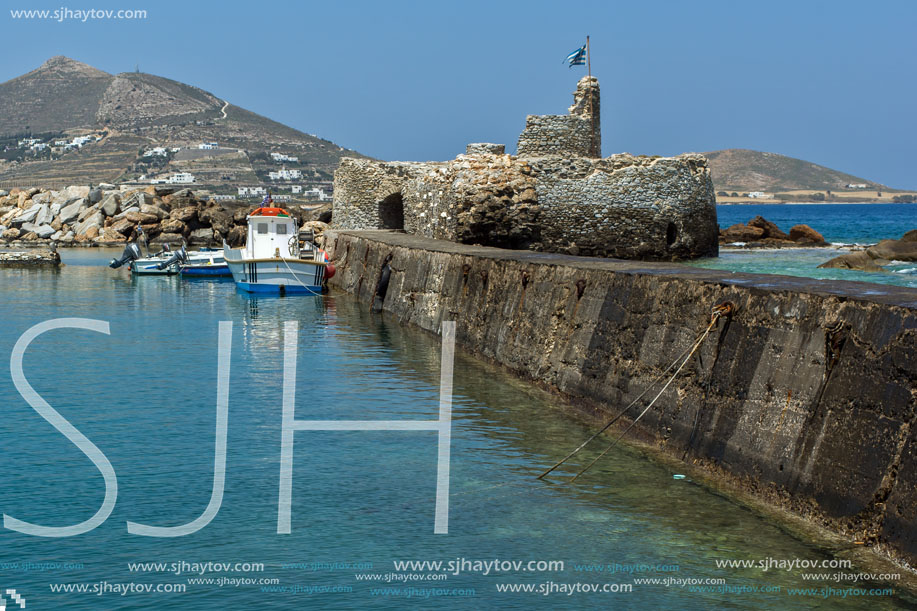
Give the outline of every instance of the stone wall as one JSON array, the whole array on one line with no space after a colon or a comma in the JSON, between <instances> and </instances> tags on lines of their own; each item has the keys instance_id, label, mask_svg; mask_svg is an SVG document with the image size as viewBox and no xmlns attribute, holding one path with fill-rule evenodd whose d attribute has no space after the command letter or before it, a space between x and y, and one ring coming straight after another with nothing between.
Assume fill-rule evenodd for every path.
<instances>
[{"instance_id":1,"label":"stone wall","mask_svg":"<svg viewBox=\"0 0 917 611\"><path fill-rule=\"evenodd\" d=\"M520 136L517 145L518 156L526 157L538 157L554 155L567 155L577 157L601 158L600 113L600 91L598 81L595 77L585 77L579 81L574 97L574 103L569 109L569 115L531 115L527 117L525 129Z\"/></svg>"},{"instance_id":2,"label":"stone wall","mask_svg":"<svg viewBox=\"0 0 917 611\"><path fill-rule=\"evenodd\" d=\"M569 115L529 116L519 143L518 156L504 155L502 145L483 143L469 144L464 154L449 162L414 163L343 159L335 175L333 225L341 229L402 229L411 234L472 244L573 254L667 260L717 255L718 237L714 189L705 157L691 153L671 158L641 157L623 154L600 159L599 86L595 77L584 77L579 83Z\"/></svg>"},{"instance_id":3,"label":"stone wall","mask_svg":"<svg viewBox=\"0 0 917 611\"><path fill-rule=\"evenodd\" d=\"M437 164L410 164L344 159L335 175L335 227L346 229L402 229L412 234L473 244L574 254L667 260L717 254L718 243L714 191L704 156L684 155L672 158L645 158L623 154L600 159L562 157L522 158L505 155L476 154ZM380 211L392 205L393 197L403 208L403 225L398 227L383 223Z\"/></svg>"},{"instance_id":4,"label":"stone wall","mask_svg":"<svg viewBox=\"0 0 917 611\"><path fill-rule=\"evenodd\" d=\"M898 287L733 273L656 263L599 260L470 246L387 232L330 232L326 244L339 271L331 282L369 304L386 261L392 270L382 308L400 320L437 333L443 320L457 320L457 342L468 352L500 364L518 375L561 394L570 402L606 418L641 395L708 325L712 307L727 300L735 304L737 312L719 322L696 355L631 434L648 440L670 455L735 483L768 502L797 513L854 541L880 547L913 564L917 557L917 290ZM643 397L627 415L634 419L655 393ZM583 439L569 439L571 450Z\"/></svg>"},{"instance_id":5,"label":"stone wall","mask_svg":"<svg viewBox=\"0 0 917 611\"><path fill-rule=\"evenodd\" d=\"M599 160L561 157L549 157L530 160L535 180L536 198L541 211L541 240L549 252L648 259L676 259L716 253L718 226L716 222L715 197L705 156L685 155L672 158L647 158L622 154Z\"/></svg>"}]
</instances>

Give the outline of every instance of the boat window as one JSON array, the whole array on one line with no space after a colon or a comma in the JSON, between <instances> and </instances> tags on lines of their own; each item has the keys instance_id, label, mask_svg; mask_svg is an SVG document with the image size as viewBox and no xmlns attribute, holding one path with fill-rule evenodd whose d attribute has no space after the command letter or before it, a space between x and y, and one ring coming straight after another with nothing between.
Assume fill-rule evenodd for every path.
<instances>
[{"instance_id":1,"label":"boat window","mask_svg":"<svg viewBox=\"0 0 917 611\"><path fill-rule=\"evenodd\" d=\"M287 232L287 225L285 224L277 224L276 227L276 234L281 235L285 235Z\"/></svg>"},{"instance_id":2,"label":"boat window","mask_svg":"<svg viewBox=\"0 0 917 611\"><path fill-rule=\"evenodd\" d=\"M260 234L267 234L268 232L268 224L266 223L258 223L257 226L257 233Z\"/></svg>"}]
</instances>

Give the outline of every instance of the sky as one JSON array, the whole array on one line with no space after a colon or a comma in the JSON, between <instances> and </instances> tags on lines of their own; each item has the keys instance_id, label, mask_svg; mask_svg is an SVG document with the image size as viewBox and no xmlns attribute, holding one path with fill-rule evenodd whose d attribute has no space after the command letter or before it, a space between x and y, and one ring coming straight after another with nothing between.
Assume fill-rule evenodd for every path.
<instances>
[{"instance_id":1,"label":"sky","mask_svg":"<svg viewBox=\"0 0 917 611\"><path fill-rule=\"evenodd\" d=\"M602 152L662 155L740 148L774 152L807 160L897 188L917 189L917 2L909 1L667 1L429 1L339 2L124 0L3 0L0 83L32 70L54 55L65 55L111 73L139 70L198 86L234 104L373 157L392 160L446 160L462 153L467 142L504 142L511 153L528 114L564 114L584 68L564 66L563 58L591 37L592 71L602 86ZM14 19L11 11L20 9L81 10L129 9L147 11L143 19Z\"/></svg>"}]
</instances>

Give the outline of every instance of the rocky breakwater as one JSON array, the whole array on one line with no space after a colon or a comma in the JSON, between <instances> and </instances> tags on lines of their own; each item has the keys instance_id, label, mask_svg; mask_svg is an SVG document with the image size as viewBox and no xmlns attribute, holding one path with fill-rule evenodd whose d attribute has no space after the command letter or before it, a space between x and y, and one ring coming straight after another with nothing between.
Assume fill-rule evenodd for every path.
<instances>
[{"instance_id":1,"label":"rocky breakwater","mask_svg":"<svg viewBox=\"0 0 917 611\"><path fill-rule=\"evenodd\" d=\"M245 220L251 205L229 207L199 198L189 189L160 186L152 186L141 189L117 188L111 184L93 188L86 186L71 186L58 191L35 188L0 191L0 243L34 246L49 243L74 246L115 245L128 241L140 226L150 242L180 244L183 240L192 245L211 246L220 245L224 239L232 246L242 245L245 238Z\"/></svg>"},{"instance_id":2,"label":"rocky breakwater","mask_svg":"<svg viewBox=\"0 0 917 611\"><path fill-rule=\"evenodd\" d=\"M796 225L790 228L789 233L785 233L774 223L760 216L756 216L747 223L738 223L725 229L721 229L719 233L719 241L721 245L739 245L747 247L777 247L800 246L827 246L825 239L821 234L805 224Z\"/></svg>"},{"instance_id":3,"label":"rocky breakwater","mask_svg":"<svg viewBox=\"0 0 917 611\"><path fill-rule=\"evenodd\" d=\"M838 256L818 266L820 268L848 269L873 272L885 272L883 266L887 265L893 261L917 262L917 229L906 232L899 241L891 239L882 241L861 251L853 252Z\"/></svg>"}]
</instances>

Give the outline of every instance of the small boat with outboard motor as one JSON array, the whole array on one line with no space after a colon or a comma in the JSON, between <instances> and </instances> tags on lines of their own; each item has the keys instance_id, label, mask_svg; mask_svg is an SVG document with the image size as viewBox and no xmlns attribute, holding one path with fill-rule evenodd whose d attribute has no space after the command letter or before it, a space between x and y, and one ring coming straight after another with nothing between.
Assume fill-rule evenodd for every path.
<instances>
[{"instance_id":1,"label":"small boat with outboard motor","mask_svg":"<svg viewBox=\"0 0 917 611\"><path fill-rule=\"evenodd\" d=\"M184 246L174 251L167 245L159 252L151 255L143 256L140 247L136 242L127 244L120 258L112 259L108 266L116 270L126 264L132 275L176 275L180 273L182 265L188 260L188 253Z\"/></svg>"},{"instance_id":2,"label":"small boat with outboard motor","mask_svg":"<svg viewBox=\"0 0 917 611\"><path fill-rule=\"evenodd\" d=\"M157 253L151 255L147 246L147 255L143 256L139 243L141 240L146 246L146 241L142 229L137 227L138 241L127 244L120 258L111 260L109 266L115 270L126 264L133 275L174 275L211 277L230 276L229 269L224 260L222 250L204 248L197 251L188 251L184 244L178 249L173 251L167 244Z\"/></svg>"},{"instance_id":3,"label":"small boat with outboard motor","mask_svg":"<svg viewBox=\"0 0 917 611\"><path fill-rule=\"evenodd\" d=\"M252 293L299 294L320 294L326 291L326 280L333 276L334 268L324 251L317 247L311 232L300 235L296 221L285 209L265 206L274 203L266 196L264 203L247 216L247 234L245 246L239 249L233 249L224 241L223 251L225 260L239 289Z\"/></svg>"}]
</instances>

